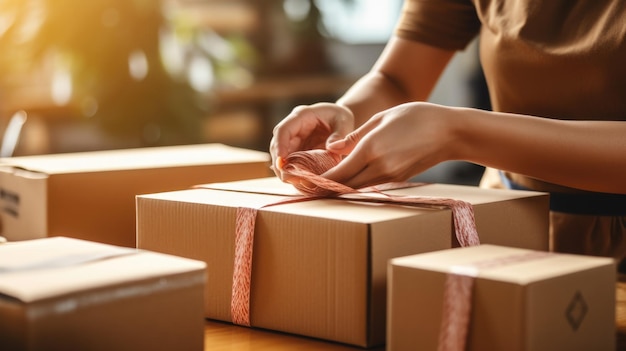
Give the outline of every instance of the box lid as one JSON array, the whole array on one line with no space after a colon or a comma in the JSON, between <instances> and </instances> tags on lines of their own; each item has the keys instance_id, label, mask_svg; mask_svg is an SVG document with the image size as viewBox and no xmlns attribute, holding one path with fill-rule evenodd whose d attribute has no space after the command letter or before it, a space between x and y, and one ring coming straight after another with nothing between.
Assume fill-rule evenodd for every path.
<instances>
[{"instance_id":1,"label":"box lid","mask_svg":"<svg viewBox=\"0 0 626 351\"><path fill-rule=\"evenodd\" d=\"M0 166L17 168L41 173L54 174L120 170L203 165L217 164L270 162L269 153L233 147L221 144L198 144L196 145L184 145L126 149L83 152L0 158Z\"/></svg>"},{"instance_id":2,"label":"box lid","mask_svg":"<svg viewBox=\"0 0 626 351\"><path fill-rule=\"evenodd\" d=\"M204 184L197 185L197 188L220 190L232 191L248 193L253 193L274 195L293 196L303 196L293 185L282 181L277 177L267 177L265 178L249 179L245 180Z\"/></svg>"},{"instance_id":3,"label":"box lid","mask_svg":"<svg viewBox=\"0 0 626 351\"><path fill-rule=\"evenodd\" d=\"M500 189L490 189L480 188L473 186L449 184L437 183L415 183L414 186L404 185L394 189L384 189L384 193L401 195L420 196L445 197L466 201L474 205L499 201L505 201L524 197L547 196L547 193L543 192ZM203 184L198 185L197 188L202 188L233 191L291 196L303 196L293 185L286 183L275 177L252 179L217 183Z\"/></svg>"},{"instance_id":4,"label":"box lid","mask_svg":"<svg viewBox=\"0 0 626 351\"><path fill-rule=\"evenodd\" d=\"M536 255L531 254L542 252L531 250L487 244L477 246L456 248L396 258L390 261L390 265L449 273L456 272L471 275L475 275L480 278L502 281L522 285L580 271L614 264L613 258L588 256L560 253L548 253ZM488 268L480 268L481 264L491 262ZM508 263L498 265L498 261Z\"/></svg>"},{"instance_id":5,"label":"box lid","mask_svg":"<svg viewBox=\"0 0 626 351\"><path fill-rule=\"evenodd\" d=\"M250 207L257 208L303 196L291 184L285 183L276 177L269 177L221 183L202 184L193 189L187 189L178 191L139 195L139 197L170 201L174 201L230 207ZM358 201L348 201L352 195L346 195L340 199L332 198L326 198L309 201L296 202L263 208L264 211L272 211L304 216L309 216L361 223L373 223L392 220L430 213L435 210L423 206L411 207L404 205L392 204L366 203ZM547 196L547 193L528 191L483 189L477 187L447 184L425 184L418 186L383 191L388 194L399 195L434 197L446 197L469 202L474 205L506 201L527 197ZM369 193L369 195L377 196L377 194Z\"/></svg>"},{"instance_id":6,"label":"box lid","mask_svg":"<svg viewBox=\"0 0 626 351\"><path fill-rule=\"evenodd\" d=\"M202 272L206 266L204 262L148 251L121 247L64 237L53 237L17 242L12 242L0 245L0 295L6 295L26 303L63 295L78 291L83 291L115 284L198 271Z\"/></svg>"}]
</instances>

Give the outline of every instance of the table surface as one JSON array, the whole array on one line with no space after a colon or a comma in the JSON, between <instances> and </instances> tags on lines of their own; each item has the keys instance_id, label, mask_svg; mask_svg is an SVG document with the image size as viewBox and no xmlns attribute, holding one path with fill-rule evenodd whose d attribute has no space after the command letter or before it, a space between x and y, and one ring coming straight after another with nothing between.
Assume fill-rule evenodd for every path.
<instances>
[{"instance_id":1,"label":"table surface","mask_svg":"<svg viewBox=\"0 0 626 351\"><path fill-rule=\"evenodd\" d=\"M245 351L251 350L260 351L266 350L281 351L294 350L307 351L311 350L344 351L364 350L360 347L355 347L277 332L237 326L227 323L212 321L207 321L205 331L205 350L220 351L232 350ZM616 287L616 311L617 351L626 350L626 276L619 278ZM380 351L385 350L384 346L367 350Z\"/></svg>"},{"instance_id":2,"label":"table surface","mask_svg":"<svg viewBox=\"0 0 626 351\"><path fill-rule=\"evenodd\" d=\"M617 338L617 350L622 351L626 350L626 275L619 278L616 289L616 316Z\"/></svg>"}]
</instances>

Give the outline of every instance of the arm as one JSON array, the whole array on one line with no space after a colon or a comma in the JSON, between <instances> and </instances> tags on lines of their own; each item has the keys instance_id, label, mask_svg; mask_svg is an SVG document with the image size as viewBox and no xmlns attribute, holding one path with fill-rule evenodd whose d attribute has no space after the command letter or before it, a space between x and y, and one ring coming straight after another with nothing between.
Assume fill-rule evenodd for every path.
<instances>
[{"instance_id":1,"label":"arm","mask_svg":"<svg viewBox=\"0 0 626 351\"><path fill-rule=\"evenodd\" d=\"M602 192L626 193L626 121L589 121L559 120L521 115L489 112L469 109L458 109L454 114L467 116L467 120L456 127L460 136L454 148L459 153L456 157L492 167L522 174L549 182L580 189ZM462 120L463 116L457 116L456 120Z\"/></svg>"},{"instance_id":2,"label":"arm","mask_svg":"<svg viewBox=\"0 0 626 351\"><path fill-rule=\"evenodd\" d=\"M450 50L443 50L414 41L393 37L386 46L379 58L370 71L353 85L336 103L346 107L352 111L357 126L361 125L376 113L397 105L412 101L426 101L429 97L443 71L455 52Z\"/></svg>"},{"instance_id":3,"label":"arm","mask_svg":"<svg viewBox=\"0 0 626 351\"><path fill-rule=\"evenodd\" d=\"M441 162L449 160L462 160L522 174L549 182L590 191L626 193L626 121L582 121L560 120L506 113L492 112L474 109L449 107L423 103L409 103L381 112L345 138L334 143L332 147L349 154L339 165L326 172L324 176L356 188L392 181L403 181Z\"/></svg>"},{"instance_id":4,"label":"arm","mask_svg":"<svg viewBox=\"0 0 626 351\"><path fill-rule=\"evenodd\" d=\"M423 100L427 99L441 73L453 55L455 51L439 49L413 41L396 38L392 38L370 72L355 83L336 104L322 103L306 106L298 106L274 128L273 137L270 143L270 153L272 157L274 171L282 178L279 165L280 159L284 159L290 152L319 148L326 148L329 143L342 138L352 131L355 125L361 125L377 112L408 101Z\"/></svg>"}]
</instances>

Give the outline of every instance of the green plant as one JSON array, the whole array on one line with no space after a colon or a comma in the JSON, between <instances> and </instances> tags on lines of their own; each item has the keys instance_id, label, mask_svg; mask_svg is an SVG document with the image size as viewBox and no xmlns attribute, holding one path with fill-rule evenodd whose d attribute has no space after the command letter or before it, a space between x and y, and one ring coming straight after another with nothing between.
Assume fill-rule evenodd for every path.
<instances>
[{"instance_id":1,"label":"green plant","mask_svg":"<svg viewBox=\"0 0 626 351\"><path fill-rule=\"evenodd\" d=\"M187 81L168 72L161 59L159 37L168 24L162 10L160 0L5 0L0 5L0 23L7 23L6 27L0 29L0 82L4 91L15 88L15 77L29 77L29 73L47 67L51 74L64 71L71 78L72 94L68 101L60 102L76 107L77 119L83 123L96 123L104 130L118 137L139 138L144 145L200 141L198 124L206 109L198 93L191 88Z\"/></svg>"}]
</instances>

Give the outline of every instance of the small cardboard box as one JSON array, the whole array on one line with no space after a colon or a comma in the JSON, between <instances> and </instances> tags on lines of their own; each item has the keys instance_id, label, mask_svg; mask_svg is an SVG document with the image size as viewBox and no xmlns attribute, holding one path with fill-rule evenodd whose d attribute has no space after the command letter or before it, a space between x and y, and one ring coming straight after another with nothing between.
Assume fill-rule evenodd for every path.
<instances>
[{"instance_id":1,"label":"small cardboard box","mask_svg":"<svg viewBox=\"0 0 626 351\"><path fill-rule=\"evenodd\" d=\"M616 271L613 259L578 255L551 253L547 255L537 255L529 250L484 244L479 246L452 249L397 258L390 260L388 278L388 318L387 351L412 350L437 350L440 324L443 318L444 282L451 272L471 272L475 275L470 303L471 311L466 350L495 351L552 351L556 350L581 351L615 351L615 295Z\"/></svg>"},{"instance_id":2,"label":"small cardboard box","mask_svg":"<svg viewBox=\"0 0 626 351\"><path fill-rule=\"evenodd\" d=\"M196 350L201 351L204 347L204 319L202 311L205 279L205 266L203 262L162 254L63 237L55 237L0 244L0 348L7 351L52 350Z\"/></svg>"},{"instance_id":3,"label":"small cardboard box","mask_svg":"<svg viewBox=\"0 0 626 351\"><path fill-rule=\"evenodd\" d=\"M269 175L269 157L267 153L215 144L190 145L30 156L0 159L0 234L10 241L32 239L55 236L64 236L136 248L135 217L135 195L140 194L182 189L204 182L216 182L264 177Z\"/></svg>"},{"instance_id":4,"label":"small cardboard box","mask_svg":"<svg viewBox=\"0 0 626 351\"><path fill-rule=\"evenodd\" d=\"M303 335L366 347L383 344L385 339L386 283L387 262L389 258L457 246L450 210L419 208L397 205L365 203L338 199L319 199L261 208L257 215L254 237L250 315L252 326ZM275 177L208 185L216 189L199 188L137 196L138 247L201 260L207 262L206 318L231 322L230 306L233 277L236 213L238 207L259 207L299 195L292 185L283 183ZM485 242L544 250L548 250L548 197L545 193L480 189L476 187L438 184L386 191L391 194L451 197L473 203L480 239Z\"/></svg>"}]
</instances>

